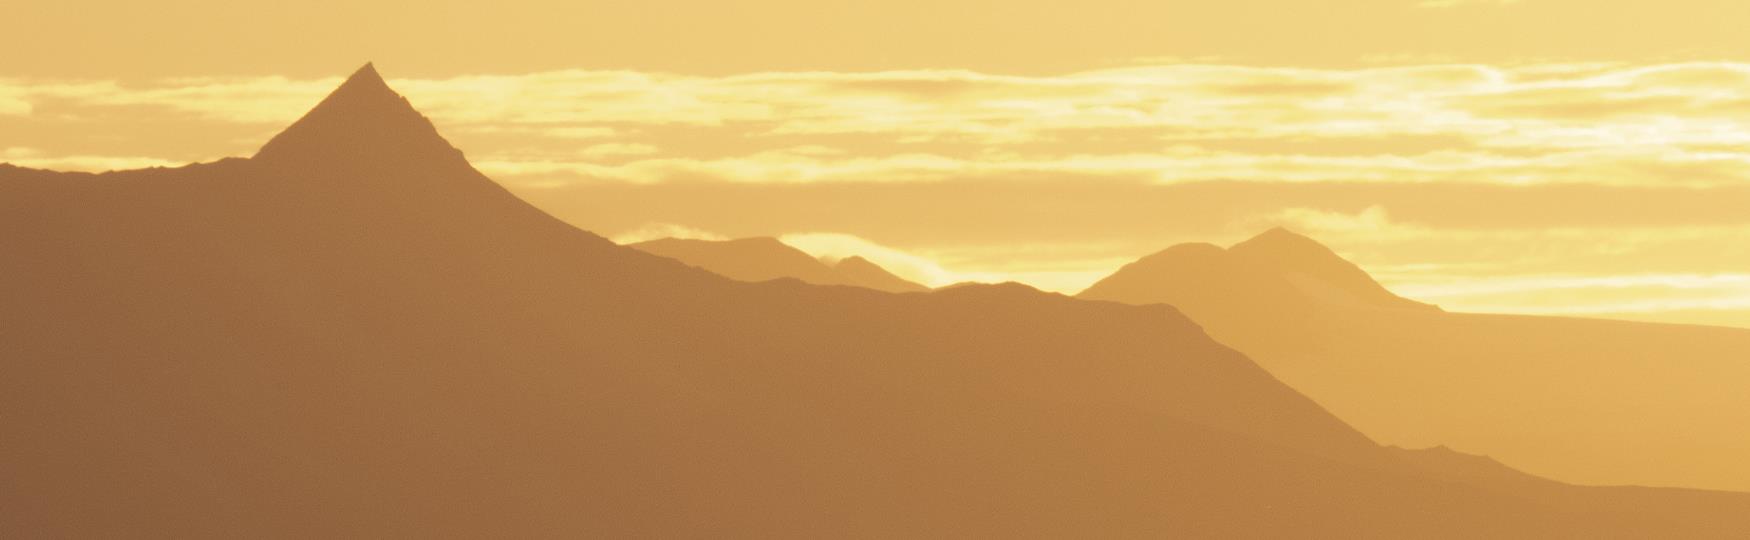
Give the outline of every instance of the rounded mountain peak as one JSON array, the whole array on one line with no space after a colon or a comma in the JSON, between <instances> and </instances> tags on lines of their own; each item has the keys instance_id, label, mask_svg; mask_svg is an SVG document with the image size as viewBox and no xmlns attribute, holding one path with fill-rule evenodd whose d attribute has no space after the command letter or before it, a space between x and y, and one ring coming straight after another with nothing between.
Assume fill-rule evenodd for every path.
<instances>
[{"instance_id":1,"label":"rounded mountain peak","mask_svg":"<svg viewBox=\"0 0 1750 540\"><path fill-rule=\"evenodd\" d=\"M1334 292L1320 296L1341 298L1344 303L1393 308L1432 309L1432 306L1397 296L1380 284L1364 270L1326 246L1311 238L1281 227L1275 227L1243 242L1234 245L1227 250L1240 260L1251 266L1276 272L1291 279L1304 289Z\"/></svg>"}]
</instances>

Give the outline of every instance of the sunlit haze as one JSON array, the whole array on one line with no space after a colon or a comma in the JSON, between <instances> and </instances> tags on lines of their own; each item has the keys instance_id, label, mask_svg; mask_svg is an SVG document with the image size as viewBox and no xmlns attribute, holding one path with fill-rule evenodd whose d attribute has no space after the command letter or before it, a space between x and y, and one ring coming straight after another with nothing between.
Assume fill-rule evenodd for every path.
<instances>
[{"instance_id":1,"label":"sunlit haze","mask_svg":"<svg viewBox=\"0 0 1750 540\"><path fill-rule=\"evenodd\" d=\"M0 45L22 51L50 36L172 28L173 38L105 49L41 50L0 58L0 161L44 169L97 170L166 166L246 154L340 81L331 73L370 59L484 171L527 199L580 227L624 240L669 230L702 237L776 236L817 255L863 254L925 285L1014 280L1052 291L1075 293L1130 260L1184 240L1230 243L1280 224L1321 239L1403 294L1460 311L1565 314L1750 326L1750 133L1750 46L1723 33L1726 22L1750 19L1743 2L1445 2L1373 0L1318 6L1313 20L1246 16L1258 2L1117 4L1067 15L1041 4L899 3L878 10L770 1L735 6L514 2L489 9L386 3L254 6L249 17L283 24L223 26L245 12L238 3L185 3L147 10L122 2L95 13L72 2L22 6L29 24L5 33ZM578 29L533 43L501 32L472 37L457 27L563 24ZM732 11L741 20L819 17L820 25L781 25L790 36L710 25ZM764 41L829 34L839 39L797 48ZM316 41L317 54L279 52L281 39ZM1110 21L1128 21L1093 36L1082 19ZM366 21L412 19L388 31ZM1270 3L1270 10L1311 11L1291 3ZM532 15L540 7L576 18Z\"/></svg>"},{"instance_id":2,"label":"sunlit haze","mask_svg":"<svg viewBox=\"0 0 1750 540\"><path fill-rule=\"evenodd\" d=\"M219 1L23 0L0 7L0 400L0 538L1105 538L1750 539L1750 38L1746 0L1084 0Z\"/></svg>"}]
</instances>

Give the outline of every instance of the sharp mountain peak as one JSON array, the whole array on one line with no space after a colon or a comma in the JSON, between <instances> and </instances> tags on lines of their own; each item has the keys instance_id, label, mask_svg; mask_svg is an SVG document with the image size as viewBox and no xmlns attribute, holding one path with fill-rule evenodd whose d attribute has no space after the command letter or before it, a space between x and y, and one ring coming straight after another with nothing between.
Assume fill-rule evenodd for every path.
<instances>
[{"instance_id":1,"label":"sharp mountain peak","mask_svg":"<svg viewBox=\"0 0 1750 540\"><path fill-rule=\"evenodd\" d=\"M373 64L367 62L299 120L274 137L258 151L253 160L267 163L292 165L304 170L339 167L350 169L375 165L388 165L399 167L440 165L446 167L467 166L460 152L441 136L431 121L417 111L408 100L390 87Z\"/></svg>"}]
</instances>

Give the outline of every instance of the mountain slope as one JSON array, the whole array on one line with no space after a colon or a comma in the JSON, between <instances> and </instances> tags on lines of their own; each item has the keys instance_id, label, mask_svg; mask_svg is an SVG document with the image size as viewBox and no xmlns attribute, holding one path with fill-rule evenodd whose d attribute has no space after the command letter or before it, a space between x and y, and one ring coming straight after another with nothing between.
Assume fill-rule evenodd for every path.
<instances>
[{"instance_id":1,"label":"mountain slope","mask_svg":"<svg viewBox=\"0 0 1750 540\"><path fill-rule=\"evenodd\" d=\"M1445 445L1491 456L1536 474L1580 483L1656 485L1750 490L1750 429L1750 398L1741 390L1750 377L1750 330L1563 318L1446 313L1390 294L1353 266L1310 239L1278 229L1225 251L1213 246L1178 246L1140 260L1086 290L1079 297L1136 304L1167 303L1181 309L1219 340L1246 353L1277 376L1383 443L1415 447ZM1173 252L1200 250L1211 263L1174 258Z\"/></svg>"},{"instance_id":2,"label":"mountain slope","mask_svg":"<svg viewBox=\"0 0 1750 540\"><path fill-rule=\"evenodd\" d=\"M901 278L875 263L860 256L853 256L838 260L832 266L838 274L845 277L849 283L887 292L920 292L929 290L929 287Z\"/></svg>"},{"instance_id":3,"label":"mountain slope","mask_svg":"<svg viewBox=\"0 0 1750 540\"><path fill-rule=\"evenodd\" d=\"M1264 317L1275 323L1303 322L1319 313L1333 309L1435 311L1439 308L1395 296L1357 267L1315 241L1283 229L1274 229L1227 249L1210 244L1194 243L1176 245L1130 264L1091 286L1078 296L1090 299L1170 303L1197 314L1218 314L1220 319Z\"/></svg>"},{"instance_id":4,"label":"mountain slope","mask_svg":"<svg viewBox=\"0 0 1750 540\"><path fill-rule=\"evenodd\" d=\"M740 281L756 282L787 278L818 285L849 285L890 292L917 292L927 290L924 286L904 280L859 257L853 257L830 265L775 238L752 238L724 241L671 238L666 238L627 245L638 250L673 259Z\"/></svg>"},{"instance_id":5,"label":"mountain slope","mask_svg":"<svg viewBox=\"0 0 1750 540\"><path fill-rule=\"evenodd\" d=\"M783 281L744 284L615 244L545 216L476 172L367 66L252 159L96 175L0 168L0 365L0 531L11 537L992 537L1551 537L1732 537L1750 530L1750 497L1707 492L1583 490L1618 502L1614 505L1438 477L1369 441L1167 307L1085 302L1015 286L973 286L906 296Z\"/></svg>"},{"instance_id":6,"label":"mountain slope","mask_svg":"<svg viewBox=\"0 0 1750 540\"><path fill-rule=\"evenodd\" d=\"M1292 283L1305 296L1321 305L1335 304L1352 308L1429 310L1435 307L1396 296L1358 267L1312 239L1281 228L1273 228L1253 238L1233 246L1228 252L1243 264L1256 269L1269 269Z\"/></svg>"}]
</instances>

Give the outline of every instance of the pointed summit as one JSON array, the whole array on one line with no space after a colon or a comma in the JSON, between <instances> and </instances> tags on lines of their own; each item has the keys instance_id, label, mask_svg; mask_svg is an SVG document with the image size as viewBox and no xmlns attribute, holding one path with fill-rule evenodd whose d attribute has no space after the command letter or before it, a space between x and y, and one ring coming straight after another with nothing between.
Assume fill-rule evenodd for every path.
<instances>
[{"instance_id":1,"label":"pointed summit","mask_svg":"<svg viewBox=\"0 0 1750 540\"><path fill-rule=\"evenodd\" d=\"M387 86L374 66L374 62L367 62L352 74L347 81L349 83L360 81L367 83L373 82L386 88Z\"/></svg>"},{"instance_id":2,"label":"pointed summit","mask_svg":"<svg viewBox=\"0 0 1750 540\"><path fill-rule=\"evenodd\" d=\"M353 170L375 166L413 167L466 165L458 151L439 135L435 127L404 98L389 87L372 64L368 62L298 121L268 142L255 156L256 161L308 169L328 169L338 167Z\"/></svg>"}]
</instances>

